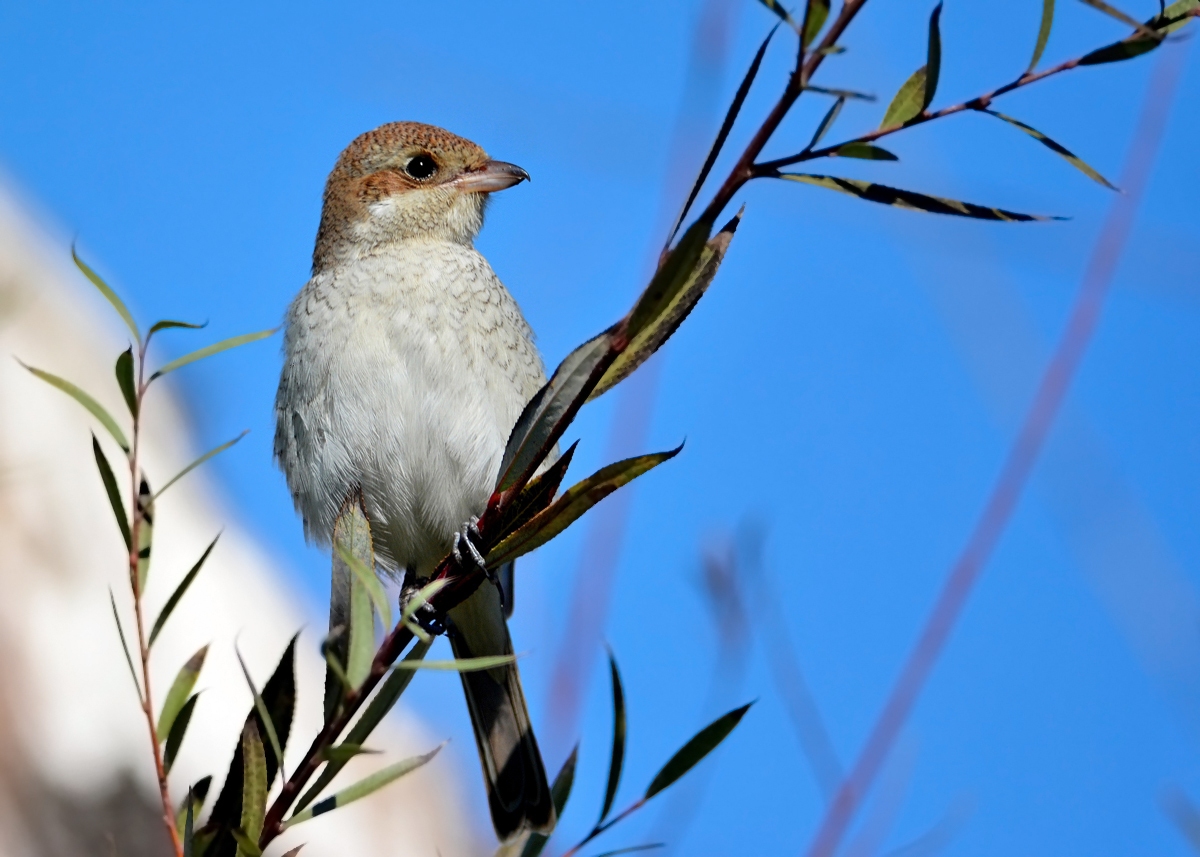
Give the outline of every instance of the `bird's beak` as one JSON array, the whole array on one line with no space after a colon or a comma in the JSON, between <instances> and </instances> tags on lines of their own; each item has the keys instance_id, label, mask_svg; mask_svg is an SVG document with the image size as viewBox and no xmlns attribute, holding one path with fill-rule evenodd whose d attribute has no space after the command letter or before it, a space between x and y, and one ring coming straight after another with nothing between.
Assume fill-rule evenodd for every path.
<instances>
[{"instance_id":1,"label":"bird's beak","mask_svg":"<svg viewBox=\"0 0 1200 857\"><path fill-rule=\"evenodd\" d=\"M490 193L508 188L530 178L525 170L513 164L501 161L489 160L480 168L460 175L454 182L462 191L476 193Z\"/></svg>"}]
</instances>

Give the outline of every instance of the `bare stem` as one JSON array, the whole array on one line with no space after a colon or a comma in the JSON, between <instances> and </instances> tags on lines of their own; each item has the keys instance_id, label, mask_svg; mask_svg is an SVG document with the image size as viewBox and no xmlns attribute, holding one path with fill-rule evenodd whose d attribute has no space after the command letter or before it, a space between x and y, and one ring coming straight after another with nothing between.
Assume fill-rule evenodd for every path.
<instances>
[{"instance_id":1,"label":"bare stem","mask_svg":"<svg viewBox=\"0 0 1200 857\"><path fill-rule=\"evenodd\" d=\"M183 846L176 827L174 805L170 796L167 776L155 720L149 662L150 653L146 638L138 570L140 555L139 535L144 515L139 496L139 449L142 406L146 390L145 373L146 344L139 348L137 411L133 417L133 439L129 462L131 481L132 517L130 531L129 572L131 589L133 593L137 635L143 682L142 707L148 726L162 806L163 820L177 857L183 857Z\"/></svg>"},{"instance_id":2,"label":"bare stem","mask_svg":"<svg viewBox=\"0 0 1200 857\"><path fill-rule=\"evenodd\" d=\"M624 810L606 822L598 825L581 841L564 853L561 857L572 857L589 842L645 805L646 799L640 798Z\"/></svg>"}]
</instances>

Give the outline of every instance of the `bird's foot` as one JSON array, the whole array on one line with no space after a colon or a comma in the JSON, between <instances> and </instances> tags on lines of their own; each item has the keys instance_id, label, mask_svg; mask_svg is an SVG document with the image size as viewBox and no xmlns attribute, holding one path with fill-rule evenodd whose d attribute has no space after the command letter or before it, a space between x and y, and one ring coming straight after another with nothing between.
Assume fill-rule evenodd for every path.
<instances>
[{"instance_id":1,"label":"bird's foot","mask_svg":"<svg viewBox=\"0 0 1200 857\"><path fill-rule=\"evenodd\" d=\"M464 547L472 562L494 583L496 582L496 574L487 568L485 559L473 540L478 540L483 538L478 526L479 518L473 515L455 535L452 550L452 554L457 564L463 567L464 563L463 551Z\"/></svg>"},{"instance_id":2,"label":"bird's foot","mask_svg":"<svg viewBox=\"0 0 1200 857\"><path fill-rule=\"evenodd\" d=\"M426 602L411 613L411 618L423 630L430 635L439 636L447 631L446 617L438 613L430 603ZM407 611L407 607L412 600L421 590L421 586L409 585L402 588L399 600L402 613Z\"/></svg>"}]
</instances>

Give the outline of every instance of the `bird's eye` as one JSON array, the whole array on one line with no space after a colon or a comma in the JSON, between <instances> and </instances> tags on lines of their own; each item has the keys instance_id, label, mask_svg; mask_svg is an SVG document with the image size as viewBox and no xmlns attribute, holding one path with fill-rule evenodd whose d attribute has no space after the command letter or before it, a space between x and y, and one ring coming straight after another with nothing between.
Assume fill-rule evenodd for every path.
<instances>
[{"instance_id":1,"label":"bird's eye","mask_svg":"<svg viewBox=\"0 0 1200 857\"><path fill-rule=\"evenodd\" d=\"M409 160L405 167L406 173L411 177L418 180L424 180L429 178L435 174L438 168L436 163L430 155L422 153Z\"/></svg>"}]
</instances>

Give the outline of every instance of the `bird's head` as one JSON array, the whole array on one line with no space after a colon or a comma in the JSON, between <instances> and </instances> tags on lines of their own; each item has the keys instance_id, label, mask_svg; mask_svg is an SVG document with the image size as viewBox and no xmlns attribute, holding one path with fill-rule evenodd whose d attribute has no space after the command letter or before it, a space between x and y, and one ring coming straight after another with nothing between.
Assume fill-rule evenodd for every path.
<instances>
[{"instance_id":1,"label":"bird's head","mask_svg":"<svg viewBox=\"0 0 1200 857\"><path fill-rule=\"evenodd\" d=\"M383 245L410 239L447 240L470 244L481 228L488 195L530 178L526 172L513 164L492 160L479 145L434 126L408 122L387 123L356 138L340 155L326 185L321 223L314 254L314 271L338 259L369 252Z\"/></svg>"}]
</instances>

